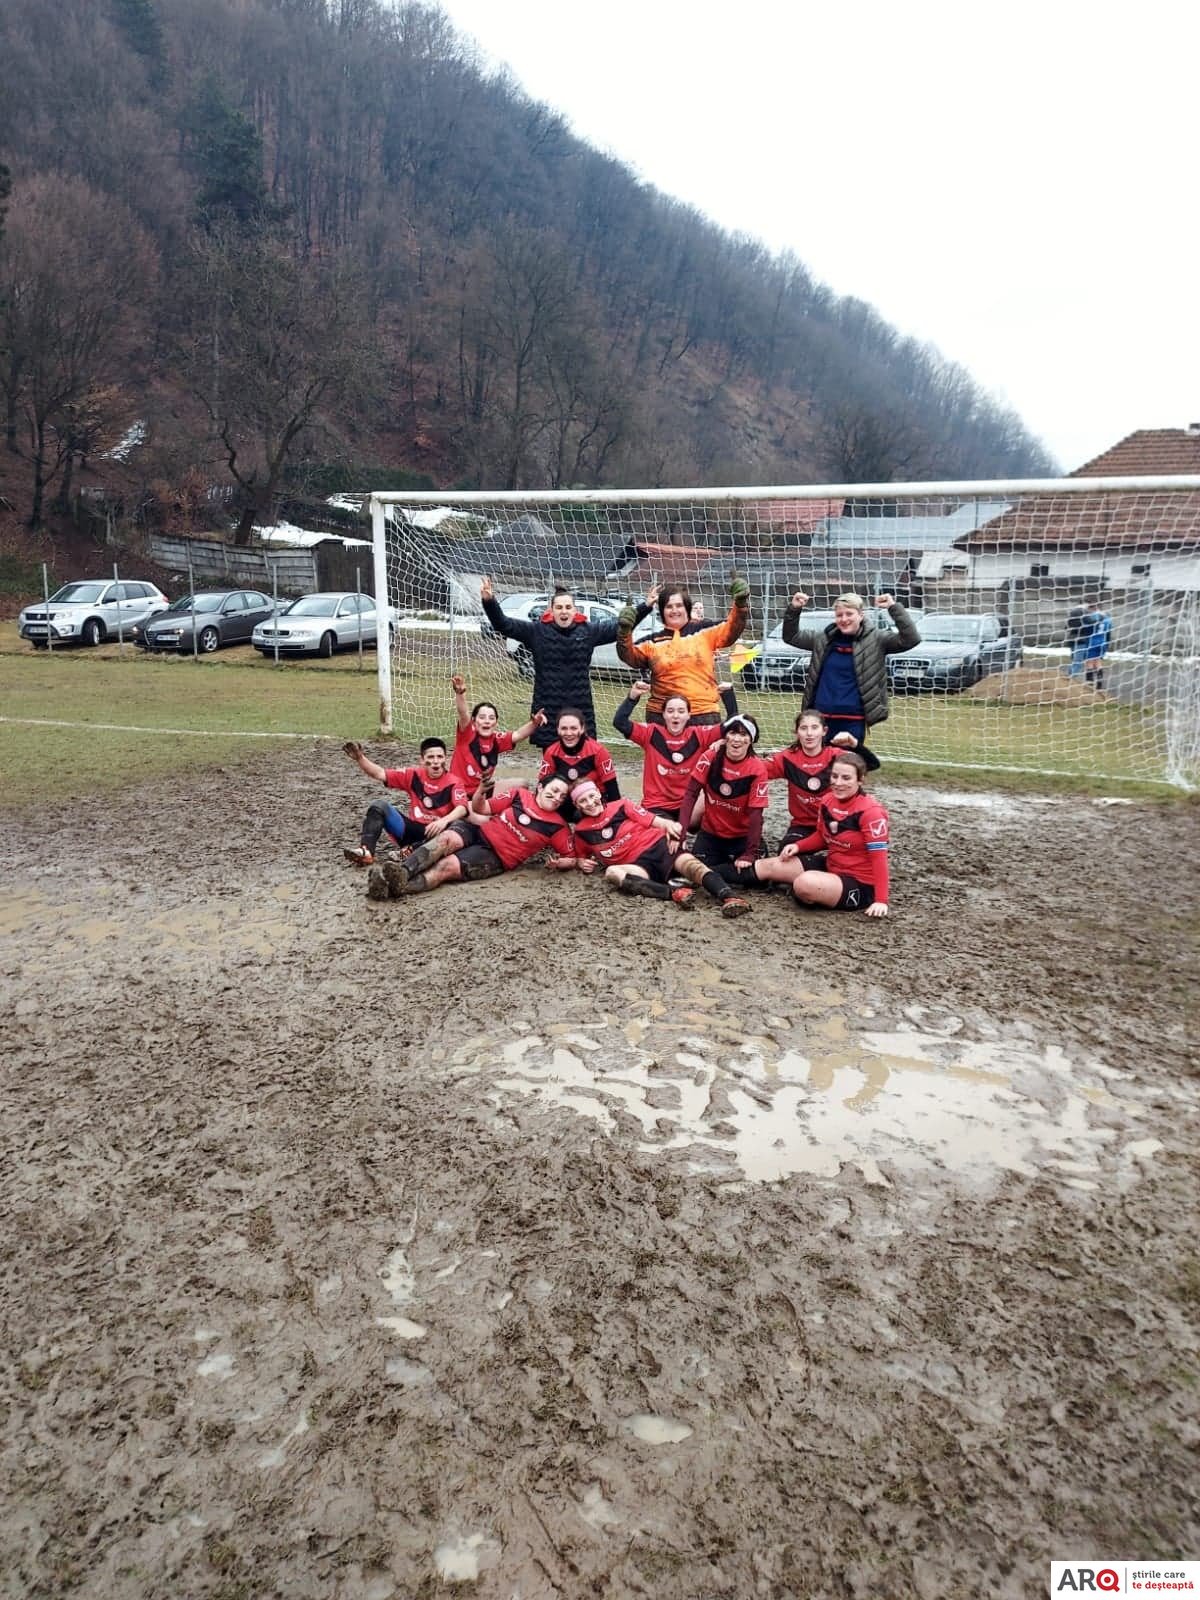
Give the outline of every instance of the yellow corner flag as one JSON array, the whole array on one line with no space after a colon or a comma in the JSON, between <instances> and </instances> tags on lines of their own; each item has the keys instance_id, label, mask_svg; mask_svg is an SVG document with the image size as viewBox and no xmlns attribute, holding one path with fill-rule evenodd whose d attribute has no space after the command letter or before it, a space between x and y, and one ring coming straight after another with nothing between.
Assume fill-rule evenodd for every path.
<instances>
[{"instance_id":1,"label":"yellow corner flag","mask_svg":"<svg viewBox=\"0 0 1200 1600\"><path fill-rule=\"evenodd\" d=\"M747 647L738 642L731 651L730 664L731 671L735 674L741 672L746 665L761 654L762 646L758 645Z\"/></svg>"}]
</instances>

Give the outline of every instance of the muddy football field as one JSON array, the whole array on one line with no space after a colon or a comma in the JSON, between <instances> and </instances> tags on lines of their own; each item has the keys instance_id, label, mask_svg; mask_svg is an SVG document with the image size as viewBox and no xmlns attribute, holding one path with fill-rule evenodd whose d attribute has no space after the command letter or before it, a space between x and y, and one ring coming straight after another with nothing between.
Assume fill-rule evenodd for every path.
<instances>
[{"instance_id":1,"label":"muddy football field","mask_svg":"<svg viewBox=\"0 0 1200 1600\"><path fill-rule=\"evenodd\" d=\"M311 742L111 800L5 817L0 895L0 989L4 1002L0 1594L25 1597L402 1600L412 1597L882 1597L897 1600L1044 1595L1052 1559L1200 1556L1196 806L966 795L880 784L894 826L892 918L801 912L784 895L761 896L742 920L614 896L600 883L537 870L377 907L340 857L372 792L332 743Z\"/></svg>"}]
</instances>

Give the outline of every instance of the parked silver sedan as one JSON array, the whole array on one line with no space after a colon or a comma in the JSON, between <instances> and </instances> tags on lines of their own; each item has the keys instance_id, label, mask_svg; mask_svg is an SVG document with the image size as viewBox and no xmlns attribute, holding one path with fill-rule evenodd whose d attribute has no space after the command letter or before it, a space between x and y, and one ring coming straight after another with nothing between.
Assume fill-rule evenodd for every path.
<instances>
[{"instance_id":1,"label":"parked silver sedan","mask_svg":"<svg viewBox=\"0 0 1200 1600\"><path fill-rule=\"evenodd\" d=\"M280 654L314 654L330 658L338 648L357 647L361 636L362 644L373 646L377 643L378 615L374 598L370 595L352 592L325 592L306 595L292 601L277 616L263 621L254 630L250 643L265 656L273 655L277 647Z\"/></svg>"}]
</instances>

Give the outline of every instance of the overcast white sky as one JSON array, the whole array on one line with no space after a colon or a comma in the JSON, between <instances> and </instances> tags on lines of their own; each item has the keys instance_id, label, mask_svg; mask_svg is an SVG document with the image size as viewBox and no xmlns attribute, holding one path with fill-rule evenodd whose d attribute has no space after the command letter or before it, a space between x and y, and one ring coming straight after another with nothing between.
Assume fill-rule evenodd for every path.
<instances>
[{"instance_id":1,"label":"overcast white sky","mask_svg":"<svg viewBox=\"0 0 1200 1600\"><path fill-rule=\"evenodd\" d=\"M600 0L439 0L457 28L477 40L489 65L507 64L529 94L562 110L579 136L626 161L645 181L694 205L719 224L794 253L834 291L867 299L895 326L934 344L1017 412L1068 472L1135 429L1200 422L1200 134L1196 118L1200 7L1195 0L1142 0L1132 5L1079 0L1015 0L991 7L960 1L730 0Z\"/></svg>"}]
</instances>

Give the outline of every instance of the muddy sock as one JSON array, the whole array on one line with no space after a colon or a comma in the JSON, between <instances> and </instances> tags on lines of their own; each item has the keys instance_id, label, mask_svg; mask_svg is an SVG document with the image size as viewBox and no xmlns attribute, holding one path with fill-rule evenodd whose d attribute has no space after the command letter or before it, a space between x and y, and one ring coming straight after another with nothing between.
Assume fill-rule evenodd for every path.
<instances>
[{"instance_id":1,"label":"muddy sock","mask_svg":"<svg viewBox=\"0 0 1200 1600\"><path fill-rule=\"evenodd\" d=\"M384 801L376 801L371 803L364 818L361 830L361 843L368 850L374 854L380 838L385 830L388 812L390 808L389 803Z\"/></svg>"},{"instance_id":2,"label":"muddy sock","mask_svg":"<svg viewBox=\"0 0 1200 1600\"><path fill-rule=\"evenodd\" d=\"M425 876L419 874L414 877L409 877L404 890L404 894L417 894L429 891L432 887Z\"/></svg>"},{"instance_id":3,"label":"muddy sock","mask_svg":"<svg viewBox=\"0 0 1200 1600\"><path fill-rule=\"evenodd\" d=\"M727 881L717 872L713 870L707 870L701 880L701 886L713 897L722 902L732 896L733 892Z\"/></svg>"},{"instance_id":4,"label":"muddy sock","mask_svg":"<svg viewBox=\"0 0 1200 1600\"><path fill-rule=\"evenodd\" d=\"M405 866L410 879L410 889L412 877L425 871L434 864L437 858L434 854L430 844L422 844L415 848L405 861Z\"/></svg>"},{"instance_id":5,"label":"muddy sock","mask_svg":"<svg viewBox=\"0 0 1200 1600\"><path fill-rule=\"evenodd\" d=\"M754 862L744 868L739 868L731 863L724 866L721 870L721 875L727 883L740 887L758 887L761 881L756 874Z\"/></svg>"},{"instance_id":6,"label":"muddy sock","mask_svg":"<svg viewBox=\"0 0 1200 1600\"><path fill-rule=\"evenodd\" d=\"M620 889L623 894L662 900L669 900L671 891L669 885L627 875L621 882Z\"/></svg>"}]
</instances>

